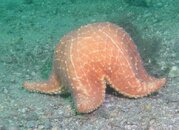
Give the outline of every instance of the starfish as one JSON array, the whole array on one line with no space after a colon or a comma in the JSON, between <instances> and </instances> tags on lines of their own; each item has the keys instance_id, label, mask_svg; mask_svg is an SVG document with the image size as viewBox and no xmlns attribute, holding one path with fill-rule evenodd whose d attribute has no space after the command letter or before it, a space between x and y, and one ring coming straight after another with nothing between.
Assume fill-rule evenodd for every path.
<instances>
[{"instance_id":1,"label":"starfish","mask_svg":"<svg viewBox=\"0 0 179 130\"><path fill-rule=\"evenodd\" d=\"M139 53L135 44L127 32L122 28L114 24L107 22L100 23L96 23L90 24L83 26L76 30L69 33L62 38L59 44L57 44L54 56L53 66L51 75L47 81L37 82L24 82L24 87L29 90L32 91L40 92L49 94L62 93L67 90L69 90L73 98L76 110L81 113L88 113L98 108L104 101L106 84L108 84L118 92L126 96L133 98L141 97L146 96L156 91L162 87L166 83L166 79L162 78L158 79L148 74L145 69Z\"/></svg>"}]
</instances>

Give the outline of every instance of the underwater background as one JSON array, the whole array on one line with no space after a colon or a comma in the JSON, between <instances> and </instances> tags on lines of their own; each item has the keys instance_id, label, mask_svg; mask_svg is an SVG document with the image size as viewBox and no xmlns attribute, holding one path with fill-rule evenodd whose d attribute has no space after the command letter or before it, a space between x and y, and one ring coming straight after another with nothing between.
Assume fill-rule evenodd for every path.
<instances>
[{"instance_id":1,"label":"underwater background","mask_svg":"<svg viewBox=\"0 0 179 130\"><path fill-rule=\"evenodd\" d=\"M49 130L105 130L179 130L179 0L0 0L0 130L24 130L28 129ZM136 99L130 99L122 96L111 90L107 92L105 101L101 107L95 111L89 114L76 114L73 106L72 99L70 94L64 95L48 95L36 93L31 93L22 88L23 82L27 80L34 81L44 80L48 78L51 68L53 53L55 46L65 34L85 24L108 21L116 24L122 27L129 33L136 44L143 60L145 67L149 73L157 77L167 77L167 85L158 92L147 97Z\"/></svg>"}]
</instances>

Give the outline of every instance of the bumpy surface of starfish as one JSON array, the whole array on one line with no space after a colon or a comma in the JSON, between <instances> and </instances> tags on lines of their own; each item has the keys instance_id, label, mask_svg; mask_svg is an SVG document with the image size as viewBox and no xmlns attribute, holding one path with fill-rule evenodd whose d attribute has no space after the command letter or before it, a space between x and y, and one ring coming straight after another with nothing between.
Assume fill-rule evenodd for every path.
<instances>
[{"instance_id":1,"label":"bumpy surface of starfish","mask_svg":"<svg viewBox=\"0 0 179 130\"><path fill-rule=\"evenodd\" d=\"M29 82L24 82L24 87L30 91L34 91L52 94L52 93L56 93L63 92L64 88L70 90L71 94L72 94L77 111L82 113L86 113L90 112L94 110L102 104L104 100L106 84L108 84L118 92L123 94L127 96L136 98L145 96L157 90L166 83L166 78L158 79L149 75L144 68L142 63L141 58L137 50L136 46L129 35L124 30L124 29L112 23L105 22L103 23L96 23L83 26L76 30L64 36L56 47L53 64L53 68L52 73L48 81L31 83Z\"/></svg>"}]
</instances>

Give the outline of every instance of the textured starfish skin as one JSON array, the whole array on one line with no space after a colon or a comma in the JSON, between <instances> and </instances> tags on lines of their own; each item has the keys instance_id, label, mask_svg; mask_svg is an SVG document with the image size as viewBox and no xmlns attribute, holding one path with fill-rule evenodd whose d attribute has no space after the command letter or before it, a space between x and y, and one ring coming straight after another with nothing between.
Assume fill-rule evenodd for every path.
<instances>
[{"instance_id":1,"label":"textured starfish skin","mask_svg":"<svg viewBox=\"0 0 179 130\"><path fill-rule=\"evenodd\" d=\"M73 97L77 111L83 113L87 113L92 111L96 109L103 103L105 94L106 83L107 83L118 92L123 94L129 97L134 97L134 98L146 96L151 93L156 91L163 86L166 82L166 78L158 79L149 75L144 68L142 63L141 58L137 50L136 46L128 34L120 27L111 23L106 22L102 23L97 23L91 24L84 26L64 36L56 47L56 50L54 55L53 68L52 73L48 81L31 83L26 81L23 86L30 91L34 91L51 94L63 92L64 88L67 88L71 93Z\"/></svg>"}]
</instances>

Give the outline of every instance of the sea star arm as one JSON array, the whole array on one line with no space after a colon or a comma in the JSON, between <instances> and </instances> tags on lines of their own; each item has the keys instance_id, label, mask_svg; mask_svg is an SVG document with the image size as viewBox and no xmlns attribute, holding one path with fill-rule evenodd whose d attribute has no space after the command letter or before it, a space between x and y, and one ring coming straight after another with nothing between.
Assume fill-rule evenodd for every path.
<instances>
[{"instance_id":1,"label":"sea star arm","mask_svg":"<svg viewBox=\"0 0 179 130\"><path fill-rule=\"evenodd\" d=\"M100 77L96 77L95 73L91 71L92 72L86 73L87 74L80 78L75 76L73 76L73 81L71 82L73 85L72 89L72 93L75 105L77 111L81 113L88 113L98 108L102 103L104 101L106 84L105 84L104 80L99 78Z\"/></svg>"},{"instance_id":2,"label":"sea star arm","mask_svg":"<svg viewBox=\"0 0 179 130\"><path fill-rule=\"evenodd\" d=\"M165 78L161 79L158 79L151 76L147 73L145 69L141 60L140 54L138 53L137 48L134 43L133 41L127 33L121 28L114 25L110 25L110 29L101 31L103 35L105 35L109 40L108 44L111 47L107 47L114 51L109 51L107 52L108 56L107 57L108 59L106 65L110 62L110 66L107 66L106 77L106 78L113 88L119 92L129 97L135 97L133 98L142 97L148 95L157 90L166 83L166 79ZM109 33L112 31L114 33Z\"/></svg>"},{"instance_id":3,"label":"sea star arm","mask_svg":"<svg viewBox=\"0 0 179 130\"><path fill-rule=\"evenodd\" d=\"M30 91L41 92L39 93L54 94L61 93L62 91L62 86L61 88L60 83L57 76L55 72L53 71L51 75L47 81L39 82L26 82L28 81L24 82L23 86L25 86L23 87Z\"/></svg>"},{"instance_id":4,"label":"sea star arm","mask_svg":"<svg viewBox=\"0 0 179 130\"><path fill-rule=\"evenodd\" d=\"M136 98L146 96L156 91L162 87L160 86L162 86L166 83L166 79L165 78L159 79L153 78L152 76L153 79L149 81L145 81L140 79L136 77L129 77L127 78L119 76L121 75L116 75L117 76L119 77L117 78L116 79L114 74L110 77L110 79L108 79L110 83L112 88L113 88L120 93L121 93L126 96ZM149 76L148 80L150 78Z\"/></svg>"}]
</instances>

